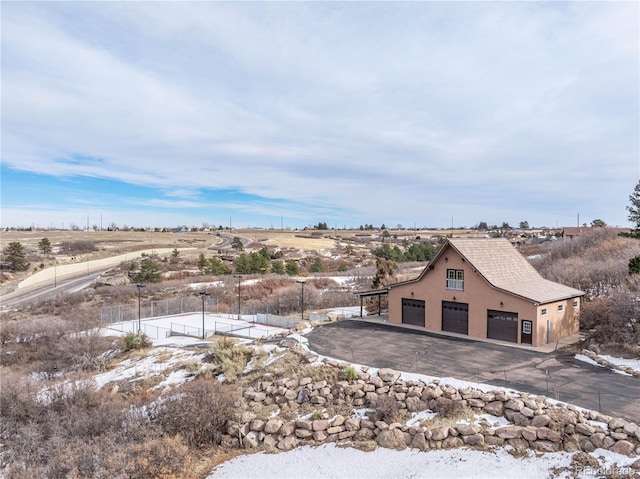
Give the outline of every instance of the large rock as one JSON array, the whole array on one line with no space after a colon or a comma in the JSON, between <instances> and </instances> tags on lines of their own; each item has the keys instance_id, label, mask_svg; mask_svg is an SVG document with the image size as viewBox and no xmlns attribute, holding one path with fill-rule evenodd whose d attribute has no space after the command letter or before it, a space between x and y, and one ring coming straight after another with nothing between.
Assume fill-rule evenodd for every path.
<instances>
[{"instance_id":1,"label":"large rock","mask_svg":"<svg viewBox=\"0 0 640 479\"><path fill-rule=\"evenodd\" d=\"M620 454L629 456L633 453L635 448L634 444L626 440L619 440L609 449L613 452Z\"/></svg>"},{"instance_id":2,"label":"large rock","mask_svg":"<svg viewBox=\"0 0 640 479\"><path fill-rule=\"evenodd\" d=\"M283 422L283 423L280 429L279 433L285 436L293 435L296 426L295 425L295 421L286 421L288 422Z\"/></svg>"},{"instance_id":3,"label":"large rock","mask_svg":"<svg viewBox=\"0 0 640 479\"><path fill-rule=\"evenodd\" d=\"M419 432L421 433L416 433L411 442L410 447L416 449L420 449L418 450L425 451L428 447L428 443L424 434L424 433Z\"/></svg>"},{"instance_id":4,"label":"large rock","mask_svg":"<svg viewBox=\"0 0 640 479\"><path fill-rule=\"evenodd\" d=\"M496 430L496 435L501 438L506 439L511 439L520 438L523 428L519 426L506 426Z\"/></svg>"},{"instance_id":5,"label":"large rock","mask_svg":"<svg viewBox=\"0 0 640 479\"><path fill-rule=\"evenodd\" d=\"M405 434L399 429L388 429L380 432L376 438L376 442L382 447L399 450L406 448L406 443Z\"/></svg>"},{"instance_id":6,"label":"large rock","mask_svg":"<svg viewBox=\"0 0 640 479\"><path fill-rule=\"evenodd\" d=\"M564 441L563 442L563 448L565 452L573 453L581 450L579 442L575 437L566 437Z\"/></svg>"},{"instance_id":7,"label":"large rock","mask_svg":"<svg viewBox=\"0 0 640 479\"><path fill-rule=\"evenodd\" d=\"M278 443L276 447L281 450L286 451L290 450L298 446L298 445L300 441L294 436L286 436L280 441Z\"/></svg>"},{"instance_id":8,"label":"large rock","mask_svg":"<svg viewBox=\"0 0 640 479\"><path fill-rule=\"evenodd\" d=\"M321 420L316 420L312 421L312 430L315 431L326 431L330 426L329 427L329 422L328 420L320 419Z\"/></svg>"},{"instance_id":9,"label":"large rock","mask_svg":"<svg viewBox=\"0 0 640 479\"><path fill-rule=\"evenodd\" d=\"M485 405L483 409L486 413L499 417L503 415L504 409L504 403L501 401L492 401Z\"/></svg>"},{"instance_id":10,"label":"large rock","mask_svg":"<svg viewBox=\"0 0 640 479\"><path fill-rule=\"evenodd\" d=\"M457 448L463 445L464 444L462 440L458 437L449 436L442 442L442 446L445 448Z\"/></svg>"},{"instance_id":11,"label":"large rock","mask_svg":"<svg viewBox=\"0 0 640 479\"><path fill-rule=\"evenodd\" d=\"M435 441L439 441L443 440L448 437L449 433L449 428L445 426L441 426L436 428L431 431L431 439Z\"/></svg>"},{"instance_id":12,"label":"large rock","mask_svg":"<svg viewBox=\"0 0 640 479\"><path fill-rule=\"evenodd\" d=\"M296 429L295 432L295 436L301 439L306 439L312 437L314 433L313 431L306 429Z\"/></svg>"},{"instance_id":13,"label":"large rock","mask_svg":"<svg viewBox=\"0 0 640 479\"><path fill-rule=\"evenodd\" d=\"M548 425L551 421L551 419L548 415L544 414L536 416L534 416L531 420L530 425L536 427L544 427Z\"/></svg>"},{"instance_id":14,"label":"large rock","mask_svg":"<svg viewBox=\"0 0 640 479\"><path fill-rule=\"evenodd\" d=\"M264 430L265 434L274 434L279 432L283 424L283 421L279 419L275 418L266 422L264 426Z\"/></svg>"},{"instance_id":15,"label":"large rock","mask_svg":"<svg viewBox=\"0 0 640 479\"><path fill-rule=\"evenodd\" d=\"M559 449L559 445L553 442L544 440L540 440L533 442L532 447L536 450L547 453L548 452L557 452Z\"/></svg>"},{"instance_id":16,"label":"large rock","mask_svg":"<svg viewBox=\"0 0 640 479\"><path fill-rule=\"evenodd\" d=\"M505 408L513 410L518 412L521 411L524 406L524 402L522 400L516 399L511 399L505 404Z\"/></svg>"},{"instance_id":17,"label":"large rock","mask_svg":"<svg viewBox=\"0 0 640 479\"><path fill-rule=\"evenodd\" d=\"M401 373L397 371L387 368L383 368L378 371L378 376L382 381L387 382L394 382L398 379L400 378Z\"/></svg>"},{"instance_id":18,"label":"large rock","mask_svg":"<svg viewBox=\"0 0 640 479\"><path fill-rule=\"evenodd\" d=\"M346 419L345 416L341 415L336 415L333 420L331 424L333 426L340 426L344 424Z\"/></svg>"},{"instance_id":19,"label":"large rock","mask_svg":"<svg viewBox=\"0 0 640 479\"><path fill-rule=\"evenodd\" d=\"M243 442L245 448L256 448L259 444L258 436L258 432L254 431L251 431L244 437Z\"/></svg>"},{"instance_id":20,"label":"large rock","mask_svg":"<svg viewBox=\"0 0 640 479\"><path fill-rule=\"evenodd\" d=\"M595 433L595 428L585 423L577 423L575 427L575 432L582 434L586 436L590 436Z\"/></svg>"},{"instance_id":21,"label":"large rock","mask_svg":"<svg viewBox=\"0 0 640 479\"><path fill-rule=\"evenodd\" d=\"M561 435L555 431L550 429L546 427L537 428L537 437L541 440L545 440L556 443L561 443L562 439Z\"/></svg>"},{"instance_id":22,"label":"large rock","mask_svg":"<svg viewBox=\"0 0 640 479\"><path fill-rule=\"evenodd\" d=\"M474 424L457 424L456 427L457 432L461 435L466 436L476 434L481 430L481 426Z\"/></svg>"},{"instance_id":23,"label":"large rock","mask_svg":"<svg viewBox=\"0 0 640 479\"><path fill-rule=\"evenodd\" d=\"M463 436L462 435L462 439L465 444L472 446L480 446L484 444L484 436L481 434L471 434L473 435Z\"/></svg>"},{"instance_id":24,"label":"large rock","mask_svg":"<svg viewBox=\"0 0 640 479\"><path fill-rule=\"evenodd\" d=\"M313 433L313 439L317 442L324 442L328 436L328 434L326 430L318 430Z\"/></svg>"},{"instance_id":25,"label":"large rock","mask_svg":"<svg viewBox=\"0 0 640 479\"><path fill-rule=\"evenodd\" d=\"M265 422L259 419L254 419L250 424L250 429L253 431L262 431L265 425Z\"/></svg>"},{"instance_id":26,"label":"large rock","mask_svg":"<svg viewBox=\"0 0 640 479\"><path fill-rule=\"evenodd\" d=\"M345 429L348 431L356 431L360 429L360 424L361 420L358 418L348 418L345 422Z\"/></svg>"},{"instance_id":27,"label":"large rock","mask_svg":"<svg viewBox=\"0 0 640 479\"><path fill-rule=\"evenodd\" d=\"M603 433L597 432L593 434L592 434L589 439L596 448L603 448L604 446L604 440L607 436Z\"/></svg>"},{"instance_id":28,"label":"large rock","mask_svg":"<svg viewBox=\"0 0 640 479\"><path fill-rule=\"evenodd\" d=\"M522 429L522 437L527 440L531 442L537 440L537 430L535 427L531 426L527 426Z\"/></svg>"}]
</instances>

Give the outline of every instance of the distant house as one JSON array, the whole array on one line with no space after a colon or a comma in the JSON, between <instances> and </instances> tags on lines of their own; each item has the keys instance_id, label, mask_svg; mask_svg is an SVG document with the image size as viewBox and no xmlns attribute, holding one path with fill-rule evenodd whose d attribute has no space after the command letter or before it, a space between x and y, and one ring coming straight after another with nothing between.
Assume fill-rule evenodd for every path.
<instances>
[{"instance_id":1,"label":"distant house","mask_svg":"<svg viewBox=\"0 0 640 479\"><path fill-rule=\"evenodd\" d=\"M390 285L388 289L389 319L391 323L416 325L432 331L446 331L478 338L488 338L538 346L577 332L579 328L580 298L586 293L542 278L529 262L505 239L489 239L449 238L416 279Z\"/></svg>"},{"instance_id":2,"label":"distant house","mask_svg":"<svg viewBox=\"0 0 640 479\"><path fill-rule=\"evenodd\" d=\"M592 227L583 226L585 227L564 227L562 231L562 235L564 238L573 239L574 237L581 236L602 228L609 232L613 232L617 234L624 233L630 233L632 229L628 228L608 227L609 226L603 227L598 226Z\"/></svg>"}]
</instances>

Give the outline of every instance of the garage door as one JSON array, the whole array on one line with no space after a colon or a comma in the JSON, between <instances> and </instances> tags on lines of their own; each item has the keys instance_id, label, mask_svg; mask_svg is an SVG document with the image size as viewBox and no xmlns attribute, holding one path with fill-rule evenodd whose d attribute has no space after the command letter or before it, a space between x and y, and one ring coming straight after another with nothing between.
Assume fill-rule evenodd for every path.
<instances>
[{"instance_id":1,"label":"garage door","mask_svg":"<svg viewBox=\"0 0 640 479\"><path fill-rule=\"evenodd\" d=\"M402 323L425 327L425 302L426 301L402 298Z\"/></svg>"},{"instance_id":2,"label":"garage door","mask_svg":"<svg viewBox=\"0 0 640 479\"><path fill-rule=\"evenodd\" d=\"M518 313L488 310L487 333L488 338L512 342L517 343L518 325Z\"/></svg>"},{"instance_id":3,"label":"garage door","mask_svg":"<svg viewBox=\"0 0 640 479\"><path fill-rule=\"evenodd\" d=\"M468 333L468 304L466 303L449 302L443 301L442 304L442 330L467 335Z\"/></svg>"}]
</instances>

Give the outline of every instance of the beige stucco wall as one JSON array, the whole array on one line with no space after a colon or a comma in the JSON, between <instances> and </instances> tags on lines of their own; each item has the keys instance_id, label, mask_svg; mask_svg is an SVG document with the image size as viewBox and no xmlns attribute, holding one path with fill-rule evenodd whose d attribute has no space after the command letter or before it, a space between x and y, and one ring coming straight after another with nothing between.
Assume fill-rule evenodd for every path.
<instances>
[{"instance_id":1,"label":"beige stucco wall","mask_svg":"<svg viewBox=\"0 0 640 479\"><path fill-rule=\"evenodd\" d=\"M533 324L533 346L538 346L546 343L547 337L546 329L548 319L552 320L552 330L551 341L578 331L578 319L579 308L573 309L573 299L541 306L493 288L481 275L452 248L446 246L438 261L423 277L421 281L393 287L389 292L389 322L402 323L402 298L425 300L425 329L435 331L442 331L442 301L451 301L469 304L468 319L470 337L487 338L487 310L493 310L518 313L518 343L521 342L521 325L523 320L531 320ZM464 270L464 291L452 290L446 288L446 269ZM558 313L557 304L564 304L564 312ZM542 307L547 307L547 315L542 318L541 313Z\"/></svg>"},{"instance_id":2,"label":"beige stucco wall","mask_svg":"<svg viewBox=\"0 0 640 479\"><path fill-rule=\"evenodd\" d=\"M550 342L554 342L561 338L575 333L579 331L580 298L573 298L565 300L544 304L537 307L537 325L533 325L540 340L538 345L547 343L547 328L549 320L551 327L549 337ZM563 305L563 311L558 311L558 305ZM542 313L545 308L548 314L544 315ZM574 301L577 302L577 306L573 307Z\"/></svg>"}]
</instances>

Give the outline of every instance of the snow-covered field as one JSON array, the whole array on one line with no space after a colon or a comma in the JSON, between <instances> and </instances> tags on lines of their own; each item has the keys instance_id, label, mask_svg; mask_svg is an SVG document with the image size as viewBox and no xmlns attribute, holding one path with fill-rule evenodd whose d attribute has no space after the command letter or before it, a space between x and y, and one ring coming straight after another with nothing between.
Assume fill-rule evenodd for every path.
<instances>
[{"instance_id":1,"label":"snow-covered field","mask_svg":"<svg viewBox=\"0 0 640 479\"><path fill-rule=\"evenodd\" d=\"M601 467L597 469L572 464L572 453L549 453L542 455L531 453L526 457L516 458L509 453L507 448L497 448L487 452L463 448L422 452L415 450L398 451L380 448L372 452L365 452L351 448L342 448L331 444L315 448L307 446L298 448L286 453L272 454L260 453L237 457L215 468L207 479L228 478L292 479L307 478L338 479L347 478L414 478L437 479L454 478L458 479L473 478L497 479L502 478L540 479L554 477L560 479L576 477L582 479L600 477L612 470L615 463L617 473L631 474L630 464L635 460L608 451L599 449L593 452L592 456L605 458Z\"/></svg>"}]
</instances>

